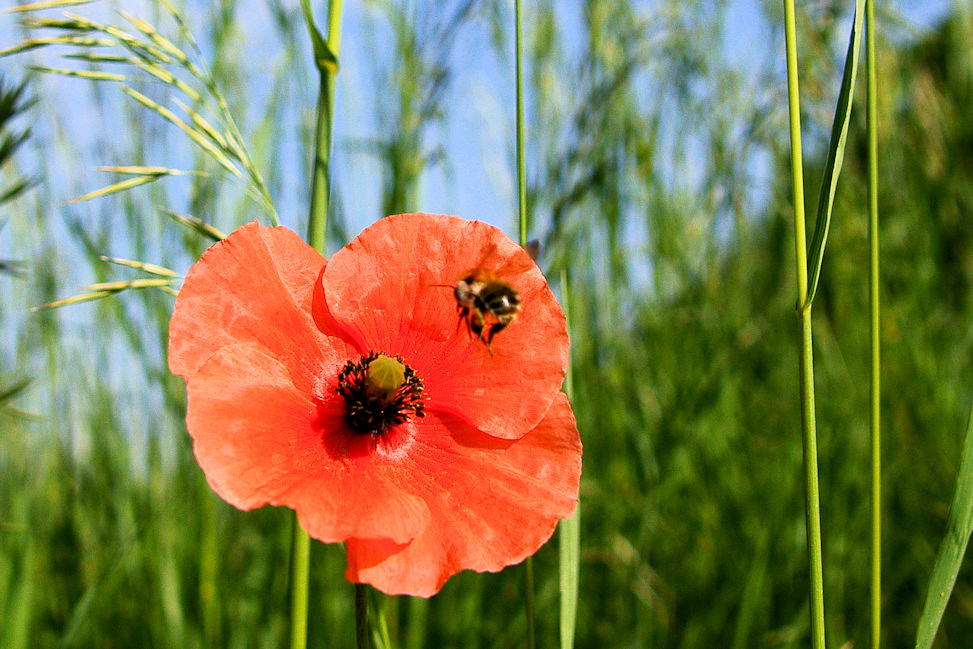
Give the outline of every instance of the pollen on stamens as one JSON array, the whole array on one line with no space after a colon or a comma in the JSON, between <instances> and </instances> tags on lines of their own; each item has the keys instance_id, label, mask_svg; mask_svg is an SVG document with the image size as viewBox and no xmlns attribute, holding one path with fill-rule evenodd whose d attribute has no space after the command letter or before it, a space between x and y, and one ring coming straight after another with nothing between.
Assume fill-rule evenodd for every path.
<instances>
[{"instance_id":1,"label":"pollen on stamens","mask_svg":"<svg viewBox=\"0 0 973 649\"><path fill-rule=\"evenodd\" d=\"M366 356L362 355L357 361L348 361L338 376L338 386L336 390L346 403L345 420L355 433L380 435L392 427L406 422L412 414L418 417L424 417L424 405L422 401L422 381L401 357L372 352Z\"/></svg>"}]
</instances>

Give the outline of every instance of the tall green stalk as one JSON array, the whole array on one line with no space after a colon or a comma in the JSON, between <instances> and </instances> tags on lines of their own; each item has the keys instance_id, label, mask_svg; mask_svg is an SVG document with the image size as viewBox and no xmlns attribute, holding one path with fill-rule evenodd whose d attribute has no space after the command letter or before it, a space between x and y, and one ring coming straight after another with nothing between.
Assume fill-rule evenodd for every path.
<instances>
[{"instance_id":1,"label":"tall green stalk","mask_svg":"<svg viewBox=\"0 0 973 649\"><path fill-rule=\"evenodd\" d=\"M579 575L580 537L580 501L573 516L569 519L561 521L558 528L559 542L559 569L561 604L559 618L560 626L560 649L573 649L574 645L577 619ZM568 331L571 331L570 289L566 269L562 267L560 275L563 305ZM573 402L573 370L570 354L563 388L569 400Z\"/></svg>"},{"instance_id":2,"label":"tall green stalk","mask_svg":"<svg viewBox=\"0 0 973 649\"><path fill-rule=\"evenodd\" d=\"M522 247L527 244L527 216L525 166L524 86L523 78L522 49L521 4L520 0L515 0L516 80L516 137L519 214L519 241Z\"/></svg>"},{"instance_id":3,"label":"tall green stalk","mask_svg":"<svg viewBox=\"0 0 973 649\"><path fill-rule=\"evenodd\" d=\"M309 595L308 589L310 565L310 537L299 524L296 513L293 513L292 533L290 585L291 626L290 645L291 649L302 649L306 648L307 632L307 615Z\"/></svg>"},{"instance_id":4,"label":"tall green stalk","mask_svg":"<svg viewBox=\"0 0 973 649\"><path fill-rule=\"evenodd\" d=\"M319 71L320 91L317 106L317 117L315 137L315 154L312 172L311 197L308 226L308 243L324 256L326 250L327 215L330 193L329 167L333 128L334 89L337 71L337 58L339 47L342 0L330 0L328 15L328 40L324 42L315 26L308 0L303 0L302 4L313 44L316 65ZM308 596L310 565L310 538L300 526L295 513L291 553L291 649L301 649L306 648Z\"/></svg>"},{"instance_id":5,"label":"tall green stalk","mask_svg":"<svg viewBox=\"0 0 973 649\"><path fill-rule=\"evenodd\" d=\"M522 56L522 33L521 4L520 0L515 0L515 57L516 79L516 140L517 160L519 244L524 247L527 243L527 228L524 129L524 92ZM527 625L527 649L535 649L535 618L533 564L532 557L527 557L525 568L525 610Z\"/></svg>"},{"instance_id":6,"label":"tall green stalk","mask_svg":"<svg viewBox=\"0 0 973 649\"><path fill-rule=\"evenodd\" d=\"M330 0L329 5L327 42L321 39L308 16L308 20L314 44L315 58L320 80L320 89L317 107L317 117L315 133L315 154L312 171L311 199L308 229L308 243L325 255L327 220L330 195L330 155L333 136L333 117L335 84L338 68L338 60L340 41L340 27L342 11L342 0ZM307 0L304 1L306 16L309 12Z\"/></svg>"},{"instance_id":7,"label":"tall green stalk","mask_svg":"<svg viewBox=\"0 0 973 649\"><path fill-rule=\"evenodd\" d=\"M784 0L787 69L788 73L788 96L792 165L792 184L795 222L795 241L797 284L797 301L800 326L800 382L805 479L807 541L810 576L810 601L812 649L825 649L823 571L817 455L811 320L811 304L806 301L808 292L808 274L800 116L795 13L794 0Z\"/></svg>"},{"instance_id":8,"label":"tall green stalk","mask_svg":"<svg viewBox=\"0 0 973 649\"><path fill-rule=\"evenodd\" d=\"M879 649L881 642L881 487L880 370L881 366L880 341L878 194L877 95L877 65L875 49L875 37L874 0L866 0L867 26L866 38L867 58L867 130L868 134L869 280L871 379L870 383L871 429L871 566L870 574L871 642L872 649Z\"/></svg>"}]
</instances>

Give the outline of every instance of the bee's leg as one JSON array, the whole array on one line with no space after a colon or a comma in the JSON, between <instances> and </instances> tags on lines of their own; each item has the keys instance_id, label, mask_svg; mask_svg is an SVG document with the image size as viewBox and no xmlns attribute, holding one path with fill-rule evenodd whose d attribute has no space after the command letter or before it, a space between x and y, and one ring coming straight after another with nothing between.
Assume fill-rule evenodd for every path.
<instances>
[{"instance_id":1,"label":"bee's leg","mask_svg":"<svg viewBox=\"0 0 973 649\"><path fill-rule=\"evenodd\" d=\"M495 334L505 326L498 323L491 323L484 337L482 334L482 330L480 338L484 343L491 356L495 356L492 350L492 341Z\"/></svg>"},{"instance_id":2,"label":"bee's leg","mask_svg":"<svg viewBox=\"0 0 973 649\"><path fill-rule=\"evenodd\" d=\"M471 315L469 322L471 333L476 336L481 341L486 342L483 335L484 321L482 314L478 311L474 310Z\"/></svg>"},{"instance_id":3,"label":"bee's leg","mask_svg":"<svg viewBox=\"0 0 973 649\"><path fill-rule=\"evenodd\" d=\"M506 321L507 322L496 322L490 327L486 341L488 347L492 341L494 336L505 328L510 322Z\"/></svg>"}]
</instances>

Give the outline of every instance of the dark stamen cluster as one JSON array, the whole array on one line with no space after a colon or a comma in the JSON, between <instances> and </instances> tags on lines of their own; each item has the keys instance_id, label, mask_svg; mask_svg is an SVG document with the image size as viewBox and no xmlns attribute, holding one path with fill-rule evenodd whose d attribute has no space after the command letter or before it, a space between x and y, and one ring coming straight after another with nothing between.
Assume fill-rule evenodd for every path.
<instances>
[{"instance_id":1,"label":"dark stamen cluster","mask_svg":"<svg viewBox=\"0 0 973 649\"><path fill-rule=\"evenodd\" d=\"M405 423L411 411L418 417L424 417L424 404L421 400L422 394L422 381L411 367L405 364L402 358L398 356L392 357L405 366L404 381L398 389L383 398L375 396L375 391L368 391L368 374L370 364L383 354L372 352L368 355L360 357L358 361L348 361L338 376L338 386L336 390L346 402L345 420L355 433L382 434L390 427Z\"/></svg>"}]
</instances>

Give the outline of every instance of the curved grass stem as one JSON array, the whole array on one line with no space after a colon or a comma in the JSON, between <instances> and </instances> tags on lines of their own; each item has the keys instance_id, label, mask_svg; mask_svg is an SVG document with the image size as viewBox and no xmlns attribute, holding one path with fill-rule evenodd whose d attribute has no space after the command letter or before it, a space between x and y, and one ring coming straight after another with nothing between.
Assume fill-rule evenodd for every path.
<instances>
[{"instance_id":1,"label":"curved grass stem","mask_svg":"<svg viewBox=\"0 0 973 649\"><path fill-rule=\"evenodd\" d=\"M797 301L800 324L800 382L805 481L807 542L810 577L810 594L811 639L813 649L825 649L825 641L822 545L821 541L820 500L818 478L811 319L811 304L806 302L808 290L808 275L799 96L795 8L794 0L784 0L786 50L792 169L792 186L795 222L795 241L797 284Z\"/></svg>"}]
</instances>

